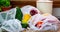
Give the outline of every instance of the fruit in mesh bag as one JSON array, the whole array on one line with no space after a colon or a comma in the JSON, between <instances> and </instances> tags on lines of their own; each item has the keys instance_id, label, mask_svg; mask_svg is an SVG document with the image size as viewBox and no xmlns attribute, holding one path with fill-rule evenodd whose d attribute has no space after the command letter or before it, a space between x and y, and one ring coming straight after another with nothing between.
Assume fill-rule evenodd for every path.
<instances>
[{"instance_id":1,"label":"fruit in mesh bag","mask_svg":"<svg viewBox=\"0 0 60 32\"><path fill-rule=\"evenodd\" d=\"M54 16L48 13L43 14L43 17L46 18L45 21L47 18L48 22L58 24L56 23L60 23L60 21Z\"/></svg>"},{"instance_id":2,"label":"fruit in mesh bag","mask_svg":"<svg viewBox=\"0 0 60 32\"><path fill-rule=\"evenodd\" d=\"M37 10L31 10L30 12L31 16L36 15L34 14L38 14Z\"/></svg>"},{"instance_id":3,"label":"fruit in mesh bag","mask_svg":"<svg viewBox=\"0 0 60 32\"><path fill-rule=\"evenodd\" d=\"M28 5L26 6L25 6L21 8L23 15L26 14L26 13L31 15L32 16L39 13L41 14L41 12L36 8L32 6Z\"/></svg>"},{"instance_id":4,"label":"fruit in mesh bag","mask_svg":"<svg viewBox=\"0 0 60 32\"><path fill-rule=\"evenodd\" d=\"M51 30L56 30L60 27L57 25L60 25L59 23L60 23L58 19L50 14L48 13L42 15L38 14L37 14L32 17L31 18L29 22L29 25L31 29L36 30L44 31Z\"/></svg>"},{"instance_id":5,"label":"fruit in mesh bag","mask_svg":"<svg viewBox=\"0 0 60 32\"><path fill-rule=\"evenodd\" d=\"M43 23L43 21L38 21L35 26L38 28L40 28Z\"/></svg>"}]
</instances>

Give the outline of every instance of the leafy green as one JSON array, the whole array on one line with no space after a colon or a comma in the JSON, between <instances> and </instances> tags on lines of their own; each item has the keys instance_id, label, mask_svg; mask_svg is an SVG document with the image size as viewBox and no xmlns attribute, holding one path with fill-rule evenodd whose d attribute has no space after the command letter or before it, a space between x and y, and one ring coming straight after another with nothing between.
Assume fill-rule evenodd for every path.
<instances>
[{"instance_id":1,"label":"leafy green","mask_svg":"<svg viewBox=\"0 0 60 32\"><path fill-rule=\"evenodd\" d=\"M23 14L20 8L19 7L15 8L17 9L16 13L16 17L15 18L21 21L22 21Z\"/></svg>"},{"instance_id":2,"label":"leafy green","mask_svg":"<svg viewBox=\"0 0 60 32\"><path fill-rule=\"evenodd\" d=\"M10 6L10 0L0 0L0 6L2 6L6 7Z\"/></svg>"}]
</instances>

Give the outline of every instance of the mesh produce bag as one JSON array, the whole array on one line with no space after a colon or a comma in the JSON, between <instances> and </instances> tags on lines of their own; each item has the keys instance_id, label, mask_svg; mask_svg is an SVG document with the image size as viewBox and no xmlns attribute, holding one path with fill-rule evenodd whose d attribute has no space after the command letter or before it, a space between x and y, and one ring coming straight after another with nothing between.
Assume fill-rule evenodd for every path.
<instances>
[{"instance_id":1,"label":"mesh produce bag","mask_svg":"<svg viewBox=\"0 0 60 32\"><path fill-rule=\"evenodd\" d=\"M26 5L28 6L25 6L21 8L23 15L26 14L32 14L30 13L33 9L34 13L33 11L34 14L36 11L37 15L39 12L41 15L41 11L40 11L36 8L30 5Z\"/></svg>"},{"instance_id":2,"label":"mesh produce bag","mask_svg":"<svg viewBox=\"0 0 60 32\"><path fill-rule=\"evenodd\" d=\"M0 12L0 32L2 32L2 31L1 27L3 22L10 19L15 19L16 9L17 8L15 8L2 12Z\"/></svg>"},{"instance_id":3,"label":"mesh produce bag","mask_svg":"<svg viewBox=\"0 0 60 32\"><path fill-rule=\"evenodd\" d=\"M22 30L21 21L20 21L16 19L11 19L13 20L4 21L2 24L1 29L6 31L3 32L7 31L10 32L20 32Z\"/></svg>"},{"instance_id":4,"label":"mesh produce bag","mask_svg":"<svg viewBox=\"0 0 60 32\"><path fill-rule=\"evenodd\" d=\"M16 9L17 8L14 8L7 11L1 12L0 13L0 25L1 27L1 23L7 20L11 19L15 19Z\"/></svg>"},{"instance_id":5,"label":"mesh produce bag","mask_svg":"<svg viewBox=\"0 0 60 32\"><path fill-rule=\"evenodd\" d=\"M29 23L30 29L37 31L37 30L41 32L50 32L48 31L52 32L50 31L55 32L59 29L60 25L60 21L55 17L50 14L46 14L40 15L41 14L37 14L33 16L32 16L30 20L29 19Z\"/></svg>"}]
</instances>

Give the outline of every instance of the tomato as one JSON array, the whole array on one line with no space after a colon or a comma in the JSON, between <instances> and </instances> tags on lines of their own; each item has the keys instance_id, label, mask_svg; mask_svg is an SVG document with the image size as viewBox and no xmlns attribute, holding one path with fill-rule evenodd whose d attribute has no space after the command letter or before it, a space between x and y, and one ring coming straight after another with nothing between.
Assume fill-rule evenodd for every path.
<instances>
[{"instance_id":1,"label":"tomato","mask_svg":"<svg viewBox=\"0 0 60 32\"><path fill-rule=\"evenodd\" d=\"M36 23L38 24L34 25L39 28L40 28L43 23L44 22L40 21Z\"/></svg>"}]
</instances>

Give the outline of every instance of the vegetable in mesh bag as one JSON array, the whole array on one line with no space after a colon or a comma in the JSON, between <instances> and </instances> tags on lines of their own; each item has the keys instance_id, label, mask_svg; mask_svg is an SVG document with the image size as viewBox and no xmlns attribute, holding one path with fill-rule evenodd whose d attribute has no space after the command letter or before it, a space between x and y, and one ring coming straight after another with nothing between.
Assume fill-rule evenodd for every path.
<instances>
[{"instance_id":1,"label":"vegetable in mesh bag","mask_svg":"<svg viewBox=\"0 0 60 32\"><path fill-rule=\"evenodd\" d=\"M38 14L37 14L31 17L31 20L30 18L29 23L30 29L42 31L53 30L51 31L56 31L59 27L60 24L58 23L60 23L58 19L50 14L47 13L42 15Z\"/></svg>"},{"instance_id":2,"label":"vegetable in mesh bag","mask_svg":"<svg viewBox=\"0 0 60 32\"><path fill-rule=\"evenodd\" d=\"M22 31L22 29L21 22L19 20L15 19L12 20L4 21L1 27L1 29L3 29L9 32L18 32Z\"/></svg>"},{"instance_id":3,"label":"vegetable in mesh bag","mask_svg":"<svg viewBox=\"0 0 60 32\"><path fill-rule=\"evenodd\" d=\"M15 18L21 21L22 21L23 14L20 8L18 7L16 7L16 14Z\"/></svg>"},{"instance_id":4,"label":"vegetable in mesh bag","mask_svg":"<svg viewBox=\"0 0 60 32\"><path fill-rule=\"evenodd\" d=\"M28 6L25 6L21 8L23 15L28 14L30 14L32 16L39 13L41 14L41 12L36 8L30 5L26 5Z\"/></svg>"}]
</instances>

